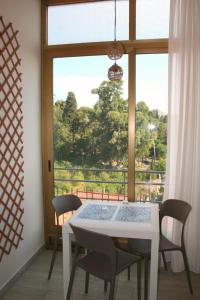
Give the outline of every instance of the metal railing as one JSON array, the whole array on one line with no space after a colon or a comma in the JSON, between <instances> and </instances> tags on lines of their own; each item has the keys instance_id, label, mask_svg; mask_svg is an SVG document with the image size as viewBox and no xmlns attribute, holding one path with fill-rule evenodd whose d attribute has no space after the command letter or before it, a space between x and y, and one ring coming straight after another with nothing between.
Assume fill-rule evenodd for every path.
<instances>
[{"instance_id":1,"label":"metal railing","mask_svg":"<svg viewBox=\"0 0 200 300\"><path fill-rule=\"evenodd\" d=\"M54 183L54 187L55 195L67 194L68 193L73 193L77 195L82 199L107 200L123 200L127 199L127 189L128 179L127 181L128 169L100 169L92 168L94 169L86 168L59 168L57 167L53 169L55 174ZM137 201L162 201L163 194L165 181L165 171L140 170L136 170L135 193ZM106 180L99 178L102 173L108 174L113 173L121 173L121 177L116 179L112 179ZM76 178L76 172L81 172L83 178ZM115 184L115 189L110 187ZM95 186L93 189L91 186L93 183ZM58 176L59 172L61 176Z\"/></svg>"}]
</instances>

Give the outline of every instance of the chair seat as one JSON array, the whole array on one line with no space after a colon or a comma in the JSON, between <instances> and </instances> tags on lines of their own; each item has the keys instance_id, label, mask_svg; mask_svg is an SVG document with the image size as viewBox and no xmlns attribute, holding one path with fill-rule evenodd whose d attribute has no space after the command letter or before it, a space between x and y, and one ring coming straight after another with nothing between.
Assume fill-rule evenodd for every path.
<instances>
[{"instance_id":1,"label":"chair seat","mask_svg":"<svg viewBox=\"0 0 200 300\"><path fill-rule=\"evenodd\" d=\"M129 239L129 246L131 250L134 253L140 255L150 255L151 251L151 242L150 240L140 239ZM175 250L180 249L180 247L173 243L164 236L162 235L160 236L159 251L171 251Z\"/></svg>"},{"instance_id":2,"label":"chair seat","mask_svg":"<svg viewBox=\"0 0 200 300\"><path fill-rule=\"evenodd\" d=\"M159 251L171 251L181 249L181 248L182 247L178 246L166 238L165 236L161 235L160 238Z\"/></svg>"},{"instance_id":3,"label":"chair seat","mask_svg":"<svg viewBox=\"0 0 200 300\"><path fill-rule=\"evenodd\" d=\"M100 277L101 279L109 281L112 277L110 263L108 257L103 254L101 254L96 252L92 252L81 258L79 259L77 265L86 271L90 273L95 276ZM117 264L115 276L116 275L118 274L125 269L130 265L141 260L141 258L139 257L117 249Z\"/></svg>"},{"instance_id":4,"label":"chair seat","mask_svg":"<svg viewBox=\"0 0 200 300\"><path fill-rule=\"evenodd\" d=\"M120 273L122 271L127 268L130 264L133 264L137 262L141 261L141 257L140 257L136 255L125 252L119 249L117 249L117 267L116 274Z\"/></svg>"},{"instance_id":5,"label":"chair seat","mask_svg":"<svg viewBox=\"0 0 200 300\"><path fill-rule=\"evenodd\" d=\"M129 247L133 253L134 253L141 256L141 255L145 256L150 255L151 251L151 241L146 239L139 239L131 238L133 239L129 239L128 244L129 242Z\"/></svg>"}]
</instances>

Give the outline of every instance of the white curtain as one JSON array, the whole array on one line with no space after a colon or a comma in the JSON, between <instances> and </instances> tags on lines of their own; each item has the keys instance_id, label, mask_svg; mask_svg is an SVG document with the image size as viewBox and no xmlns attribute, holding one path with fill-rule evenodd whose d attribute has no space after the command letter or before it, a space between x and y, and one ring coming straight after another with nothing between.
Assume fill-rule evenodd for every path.
<instances>
[{"instance_id":1,"label":"white curtain","mask_svg":"<svg viewBox=\"0 0 200 300\"><path fill-rule=\"evenodd\" d=\"M165 198L175 198L183 200L191 204L192 208L186 227L185 238L188 257L191 271L200 273L200 0L171 0L170 7L169 60L169 95L168 118L168 143L167 166ZM179 271L183 270L183 263L181 257L173 256L172 261L173 271ZM173 228L173 238L175 241L180 229L176 224Z\"/></svg>"}]
</instances>

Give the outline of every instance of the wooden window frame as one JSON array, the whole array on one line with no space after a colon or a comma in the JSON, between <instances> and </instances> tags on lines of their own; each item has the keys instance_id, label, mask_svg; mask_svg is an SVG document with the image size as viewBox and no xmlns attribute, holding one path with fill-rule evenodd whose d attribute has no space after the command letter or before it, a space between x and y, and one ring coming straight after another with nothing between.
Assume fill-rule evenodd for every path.
<instances>
[{"instance_id":1,"label":"wooden window frame","mask_svg":"<svg viewBox=\"0 0 200 300\"><path fill-rule=\"evenodd\" d=\"M52 63L54 58L69 57L91 56L96 55L106 55L108 46L113 41L103 42L57 45L47 45L47 10L48 6L57 5L81 3L96 2L100 0L98 0L42 0L42 123L43 135L42 139L43 157L43 172L44 202L45 226L46 238L54 231L53 227L54 213L51 204L51 200L54 196L53 179L53 142L51 134L53 131L53 114L49 99L52 99L53 95L53 67ZM134 151L135 147L135 118L136 96L136 54L151 54L168 53L168 39L150 39L136 40L136 26L135 22L136 18L136 0L129 0L129 40L125 41L121 41L125 50L125 54L128 54L128 64L129 68L128 83L128 94L129 92L128 105L129 109L128 114L128 200L132 202L135 198L135 171L135 155Z\"/></svg>"}]
</instances>

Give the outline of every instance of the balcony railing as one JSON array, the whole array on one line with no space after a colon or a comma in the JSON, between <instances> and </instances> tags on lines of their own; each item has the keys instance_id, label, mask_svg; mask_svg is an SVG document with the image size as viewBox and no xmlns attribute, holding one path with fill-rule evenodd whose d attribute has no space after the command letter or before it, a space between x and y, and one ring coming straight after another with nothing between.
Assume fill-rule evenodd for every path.
<instances>
[{"instance_id":1,"label":"balcony railing","mask_svg":"<svg viewBox=\"0 0 200 300\"><path fill-rule=\"evenodd\" d=\"M55 167L54 170L54 185L55 195L60 195L69 193L73 193L77 195L82 199L107 200L123 200L127 199L127 186L128 182L127 178L128 174L128 169L112 169L68 168L59 168ZM163 194L164 190L165 178L165 171L137 170L135 175L136 179L135 184L135 201L162 201ZM106 173L109 175L107 180L101 177L106 177ZM112 179L110 176L111 173L115 174ZM80 177L80 172L82 178L78 178L78 174Z\"/></svg>"}]
</instances>

